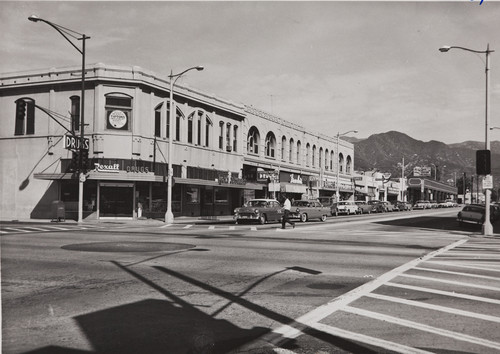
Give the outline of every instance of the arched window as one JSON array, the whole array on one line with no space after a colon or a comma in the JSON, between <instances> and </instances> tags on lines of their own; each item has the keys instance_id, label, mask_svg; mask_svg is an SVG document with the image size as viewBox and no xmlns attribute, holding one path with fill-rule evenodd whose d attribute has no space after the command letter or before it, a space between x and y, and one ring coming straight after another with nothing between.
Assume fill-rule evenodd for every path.
<instances>
[{"instance_id":1,"label":"arched window","mask_svg":"<svg viewBox=\"0 0 500 354\"><path fill-rule=\"evenodd\" d=\"M289 162L292 163L293 163L293 158L294 154L293 152L294 146L294 142L293 138L291 138L289 144Z\"/></svg>"},{"instance_id":2,"label":"arched window","mask_svg":"<svg viewBox=\"0 0 500 354\"><path fill-rule=\"evenodd\" d=\"M324 165L326 170L330 169L329 168L329 162L328 164L329 158L329 150L327 149L325 149L325 160Z\"/></svg>"},{"instance_id":3,"label":"arched window","mask_svg":"<svg viewBox=\"0 0 500 354\"><path fill-rule=\"evenodd\" d=\"M301 156L301 144L300 140L298 141L297 142L297 155L296 160L298 165L300 165L302 163Z\"/></svg>"},{"instance_id":4,"label":"arched window","mask_svg":"<svg viewBox=\"0 0 500 354\"><path fill-rule=\"evenodd\" d=\"M255 127L251 127L248 134L247 141L247 152L250 153L257 154L259 153L260 135L258 129Z\"/></svg>"},{"instance_id":5,"label":"arched window","mask_svg":"<svg viewBox=\"0 0 500 354\"><path fill-rule=\"evenodd\" d=\"M226 151L231 151L232 144L231 137L231 133L232 127L231 123L227 123L226 126Z\"/></svg>"},{"instance_id":6,"label":"arched window","mask_svg":"<svg viewBox=\"0 0 500 354\"><path fill-rule=\"evenodd\" d=\"M333 170L333 166L334 158L335 154L334 156L334 151L331 151L330 156L330 170L334 171Z\"/></svg>"},{"instance_id":7,"label":"arched window","mask_svg":"<svg viewBox=\"0 0 500 354\"><path fill-rule=\"evenodd\" d=\"M349 174L351 173L351 169L352 161L351 157L348 154L346 161L346 173Z\"/></svg>"},{"instance_id":8,"label":"arched window","mask_svg":"<svg viewBox=\"0 0 500 354\"><path fill-rule=\"evenodd\" d=\"M176 108L175 127L175 139L176 141L180 141L181 133L181 128L182 120L180 120L184 118L184 116L181 110L177 107ZM170 111L169 104L167 107L167 115L169 118Z\"/></svg>"},{"instance_id":9,"label":"arched window","mask_svg":"<svg viewBox=\"0 0 500 354\"><path fill-rule=\"evenodd\" d=\"M324 148L320 147L319 152L319 161L318 165L320 169L322 168L323 164L323 149Z\"/></svg>"},{"instance_id":10,"label":"arched window","mask_svg":"<svg viewBox=\"0 0 500 354\"><path fill-rule=\"evenodd\" d=\"M237 152L238 138L238 126L236 125L234 125L233 130L233 151Z\"/></svg>"},{"instance_id":11,"label":"arched window","mask_svg":"<svg viewBox=\"0 0 500 354\"><path fill-rule=\"evenodd\" d=\"M202 134L203 122L204 112L202 111L198 111L197 114L197 140L196 138L197 145L202 145L201 138L202 140Z\"/></svg>"},{"instance_id":12,"label":"arched window","mask_svg":"<svg viewBox=\"0 0 500 354\"><path fill-rule=\"evenodd\" d=\"M312 152L312 167L315 167L316 161L316 145L313 145Z\"/></svg>"},{"instance_id":13,"label":"arched window","mask_svg":"<svg viewBox=\"0 0 500 354\"><path fill-rule=\"evenodd\" d=\"M265 146L265 155L268 157L274 158L275 157L275 153L276 139L273 133L271 132L270 132L266 135Z\"/></svg>"},{"instance_id":14,"label":"arched window","mask_svg":"<svg viewBox=\"0 0 500 354\"><path fill-rule=\"evenodd\" d=\"M162 121L161 112L163 104L162 102L161 104L157 105L155 109L154 136L159 137L161 136L161 128L162 124L161 123ZM169 127L170 129L169 124L168 125L169 120L167 116L167 136L169 136L170 131Z\"/></svg>"},{"instance_id":15,"label":"arched window","mask_svg":"<svg viewBox=\"0 0 500 354\"><path fill-rule=\"evenodd\" d=\"M286 143L287 139L284 135L282 138L281 145L281 157L282 161L285 161L286 159Z\"/></svg>"},{"instance_id":16,"label":"arched window","mask_svg":"<svg viewBox=\"0 0 500 354\"><path fill-rule=\"evenodd\" d=\"M188 122L187 120L188 125L187 134L187 141L192 144L194 140L194 119L194 112L188 116Z\"/></svg>"},{"instance_id":17,"label":"arched window","mask_svg":"<svg viewBox=\"0 0 500 354\"><path fill-rule=\"evenodd\" d=\"M343 170L344 158L342 153L340 153L339 156L339 172L341 172L342 174Z\"/></svg>"},{"instance_id":18,"label":"arched window","mask_svg":"<svg viewBox=\"0 0 500 354\"><path fill-rule=\"evenodd\" d=\"M306 145L306 166L310 166L310 145L308 142Z\"/></svg>"},{"instance_id":19,"label":"arched window","mask_svg":"<svg viewBox=\"0 0 500 354\"><path fill-rule=\"evenodd\" d=\"M222 121L220 121L219 124L219 149L223 149L224 137L224 131L225 123Z\"/></svg>"},{"instance_id":20,"label":"arched window","mask_svg":"<svg viewBox=\"0 0 500 354\"><path fill-rule=\"evenodd\" d=\"M206 115L205 124L205 142L204 146L207 147L211 146L210 145L211 128L213 125L212 121L211 120L208 115Z\"/></svg>"}]
</instances>

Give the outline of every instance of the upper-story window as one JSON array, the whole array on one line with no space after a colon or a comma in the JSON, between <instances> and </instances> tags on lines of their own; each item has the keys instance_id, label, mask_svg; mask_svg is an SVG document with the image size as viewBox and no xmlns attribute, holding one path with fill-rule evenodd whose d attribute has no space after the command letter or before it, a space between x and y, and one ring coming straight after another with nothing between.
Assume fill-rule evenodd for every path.
<instances>
[{"instance_id":1,"label":"upper-story window","mask_svg":"<svg viewBox=\"0 0 500 354\"><path fill-rule=\"evenodd\" d=\"M202 140L203 119L204 113L203 111L202 111L198 111L197 118L197 144L201 146L202 144L201 140Z\"/></svg>"},{"instance_id":2,"label":"upper-story window","mask_svg":"<svg viewBox=\"0 0 500 354\"><path fill-rule=\"evenodd\" d=\"M159 104L155 109L154 115L155 113L155 119L154 136L159 137L161 136L161 116L162 104ZM169 136L170 131L169 120L167 116L167 118L167 136Z\"/></svg>"},{"instance_id":3,"label":"upper-story window","mask_svg":"<svg viewBox=\"0 0 500 354\"><path fill-rule=\"evenodd\" d=\"M296 160L298 165L300 165L302 163L301 156L301 143L299 139L297 142L297 155Z\"/></svg>"},{"instance_id":4,"label":"upper-story window","mask_svg":"<svg viewBox=\"0 0 500 354\"><path fill-rule=\"evenodd\" d=\"M310 166L310 145L308 142L306 145L306 166Z\"/></svg>"},{"instance_id":5,"label":"upper-story window","mask_svg":"<svg viewBox=\"0 0 500 354\"><path fill-rule=\"evenodd\" d=\"M341 154L340 152L338 161L339 165L339 172L343 172L343 170L344 158L342 152Z\"/></svg>"},{"instance_id":6,"label":"upper-story window","mask_svg":"<svg viewBox=\"0 0 500 354\"><path fill-rule=\"evenodd\" d=\"M226 126L226 149L227 151L231 151L232 145L231 137L232 127L231 123L227 123Z\"/></svg>"},{"instance_id":7,"label":"upper-story window","mask_svg":"<svg viewBox=\"0 0 500 354\"><path fill-rule=\"evenodd\" d=\"M333 170L333 166L334 158L335 154L334 156L334 151L331 151L330 156L330 170Z\"/></svg>"},{"instance_id":8,"label":"upper-story window","mask_svg":"<svg viewBox=\"0 0 500 354\"><path fill-rule=\"evenodd\" d=\"M131 124L132 102L132 98L128 96L121 94L117 93L115 94L109 94L106 98L106 104L105 108L107 121L106 126L107 129L118 130L123 130L130 131L132 126Z\"/></svg>"},{"instance_id":9,"label":"upper-story window","mask_svg":"<svg viewBox=\"0 0 500 354\"><path fill-rule=\"evenodd\" d=\"M350 156L347 156L346 163L346 173L349 174L351 173L352 160Z\"/></svg>"},{"instance_id":10,"label":"upper-story window","mask_svg":"<svg viewBox=\"0 0 500 354\"><path fill-rule=\"evenodd\" d=\"M233 151L237 152L238 136L238 126L236 125L234 125L233 130Z\"/></svg>"},{"instance_id":11,"label":"upper-story window","mask_svg":"<svg viewBox=\"0 0 500 354\"><path fill-rule=\"evenodd\" d=\"M193 118L194 114L193 113L188 116L187 125L188 123L187 136L187 141L192 144L194 140L194 126L193 128L194 123Z\"/></svg>"},{"instance_id":12,"label":"upper-story window","mask_svg":"<svg viewBox=\"0 0 500 354\"><path fill-rule=\"evenodd\" d=\"M208 115L206 115L205 124L205 140L204 145L205 147L209 147L210 146L210 142L211 128L213 124L211 120Z\"/></svg>"},{"instance_id":13,"label":"upper-story window","mask_svg":"<svg viewBox=\"0 0 500 354\"><path fill-rule=\"evenodd\" d=\"M315 167L316 163L316 145L313 145L312 152L312 167Z\"/></svg>"},{"instance_id":14,"label":"upper-story window","mask_svg":"<svg viewBox=\"0 0 500 354\"><path fill-rule=\"evenodd\" d=\"M323 166L323 149L324 148L320 147L319 152L319 163L318 163L320 170Z\"/></svg>"},{"instance_id":15,"label":"upper-story window","mask_svg":"<svg viewBox=\"0 0 500 354\"><path fill-rule=\"evenodd\" d=\"M285 161L286 159L286 146L287 138L284 136L282 136L281 147L281 157L282 161Z\"/></svg>"},{"instance_id":16,"label":"upper-story window","mask_svg":"<svg viewBox=\"0 0 500 354\"><path fill-rule=\"evenodd\" d=\"M14 135L31 135L35 133L35 102L32 100L23 100L21 99L16 101L16 111L15 130Z\"/></svg>"},{"instance_id":17,"label":"upper-story window","mask_svg":"<svg viewBox=\"0 0 500 354\"><path fill-rule=\"evenodd\" d=\"M71 127L72 131L79 131L80 129L80 97L78 96L71 96L70 99L71 105L70 109L71 121Z\"/></svg>"},{"instance_id":18,"label":"upper-story window","mask_svg":"<svg viewBox=\"0 0 500 354\"><path fill-rule=\"evenodd\" d=\"M222 121L220 121L219 124L219 149L223 149L224 139L224 131L225 123Z\"/></svg>"},{"instance_id":19,"label":"upper-story window","mask_svg":"<svg viewBox=\"0 0 500 354\"><path fill-rule=\"evenodd\" d=\"M329 151L327 148L325 151L325 158L324 165L326 170L330 169L329 168L329 162L328 164L329 158Z\"/></svg>"},{"instance_id":20,"label":"upper-story window","mask_svg":"<svg viewBox=\"0 0 500 354\"><path fill-rule=\"evenodd\" d=\"M184 118L184 116L182 112L179 108L176 107L175 126L175 139L176 141L180 141L181 133L181 128L182 118ZM170 112L168 109L167 114L169 117Z\"/></svg>"},{"instance_id":21,"label":"upper-story window","mask_svg":"<svg viewBox=\"0 0 500 354\"><path fill-rule=\"evenodd\" d=\"M258 154L259 152L260 136L259 132L256 127L251 127L248 134L247 143L247 152L255 154Z\"/></svg>"},{"instance_id":22,"label":"upper-story window","mask_svg":"<svg viewBox=\"0 0 500 354\"><path fill-rule=\"evenodd\" d=\"M293 156L294 156L293 152L294 148L294 142L293 138L291 138L289 144L289 162L292 163L293 163Z\"/></svg>"},{"instance_id":23,"label":"upper-story window","mask_svg":"<svg viewBox=\"0 0 500 354\"><path fill-rule=\"evenodd\" d=\"M274 158L275 156L275 152L276 140L274 134L271 132L269 132L266 137L265 146L265 153L267 157L271 157Z\"/></svg>"}]
</instances>

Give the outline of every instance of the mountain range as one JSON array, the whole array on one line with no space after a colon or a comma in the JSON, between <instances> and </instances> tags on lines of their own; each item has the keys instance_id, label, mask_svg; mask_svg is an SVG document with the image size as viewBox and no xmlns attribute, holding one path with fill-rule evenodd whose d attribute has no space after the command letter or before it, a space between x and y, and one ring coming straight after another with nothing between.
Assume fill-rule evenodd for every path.
<instances>
[{"instance_id":1,"label":"mountain range","mask_svg":"<svg viewBox=\"0 0 500 354\"><path fill-rule=\"evenodd\" d=\"M389 172L395 177L401 177L403 158L405 176L411 176L414 167L421 167L426 166L431 168L433 180L437 171L437 178L442 182L450 181L461 178L464 172L469 176L476 174L476 151L484 149L484 142L466 141L461 143L449 144L433 140L426 142L414 139L403 133L395 131L390 131L385 133L375 134L365 139L350 138L343 138L354 144L354 170L359 171L367 171L378 170L382 172ZM500 184L500 141L494 141L490 143L492 172L495 187Z\"/></svg>"}]
</instances>

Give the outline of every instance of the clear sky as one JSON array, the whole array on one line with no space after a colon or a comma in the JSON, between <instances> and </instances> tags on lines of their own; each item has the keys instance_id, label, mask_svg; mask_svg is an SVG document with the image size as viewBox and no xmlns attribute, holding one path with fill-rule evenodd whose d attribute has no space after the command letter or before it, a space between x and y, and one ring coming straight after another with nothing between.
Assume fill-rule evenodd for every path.
<instances>
[{"instance_id":1,"label":"clear sky","mask_svg":"<svg viewBox=\"0 0 500 354\"><path fill-rule=\"evenodd\" d=\"M81 65L81 56L56 31L45 24L29 22L27 18L32 14L90 36L87 42L87 63L103 63L111 65L140 66L166 79L171 69L176 73L192 66L203 65L206 70L190 72L178 82L231 101L250 105L322 133L332 135L354 129L359 130L357 137L366 138L372 134L396 130L422 141L436 140L451 144L468 140L485 141L485 56L456 49L444 54L438 51L443 44L485 50L488 43L495 52L490 57L490 123L500 127L500 2L489 0L465 0L452 2L423 2L283 1L233 2L225 1L181 2L165 1L143 2L58 1L54 2L0 2L0 69L2 73L53 67ZM490 140L500 140L500 130L492 130Z\"/></svg>"}]
</instances>

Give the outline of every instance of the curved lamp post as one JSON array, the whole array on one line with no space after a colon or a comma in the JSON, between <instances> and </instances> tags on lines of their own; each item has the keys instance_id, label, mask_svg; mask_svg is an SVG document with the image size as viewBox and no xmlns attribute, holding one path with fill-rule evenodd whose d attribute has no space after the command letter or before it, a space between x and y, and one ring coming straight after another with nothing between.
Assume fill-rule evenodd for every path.
<instances>
[{"instance_id":1,"label":"curved lamp post","mask_svg":"<svg viewBox=\"0 0 500 354\"><path fill-rule=\"evenodd\" d=\"M486 82L485 89L485 150L490 150L489 133L489 107L488 103L489 99L489 74L490 70L489 63L489 55L495 50L491 50L488 43L485 51L479 51L463 47L457 46L444 46L438 49L442 52L447 52L451 49L459 49L475 53L482 54L486 54L485 69ZM483 224L483 235L493 235L493 227L490 220L490 206L491 190L486 188L485 195L485 220Z\"/></svg>"},{"instance_id":2,"label":"curved lamp post","mask_svg":"<svg viewBox=\"0 0 500 354\"><path fill-rule=\"evenodd\" d=\"M352 132L353 133L358 133L358 131L356 130L351 130L344 133L340 134L340 132L337 133L336 146L337 154L336 152L337 158L337 166L336 185L336 199L338 203L340 195L339 186L339 181L340 167L339 142L339 138L348 134Z\"/></svg>"},{"instance_id":3,"label":"curved lamp post","mask_svg":"<svg viewBox=\"0 0 500 354\"><path fill-rule=\"evenodd\" d=\"M178 74L173 74L172 70L169 76L170 84L170 100L169 123L169 130L168 157L168 170L167 201L167 209L165 215L165 223L172 223L174 220L174 216L172 210L172 192L173 170L172 156L173 142L173 133L172 124L175 118L175 103L173 99L173 89L176 82L180 77L189 71L194 70L202 71L205 68L202 66L195 66L187 69Z\"/></svg>"},{"instance_id":4,"label":"curved lamp post","mask_svg":"<svg viewBox=\"0 0 500 354\"><path fill-rule=\"evenodd\" d=\"M63 36L82 56L81 81L80 118L80 135L79 158L78 164L79 166L79 188L78 211L78 222L81 223L83 216L83 184L85 181L85 174L83 173L82 162L82 158L84 147L84 118L85 96L85 40L91 38L83 34L41 18L35 15L32 15L27 18L33 22L44 22L53 28ZM82 41L82 49L78 48L69 37Z\"/></svg>"}]
</instances>

